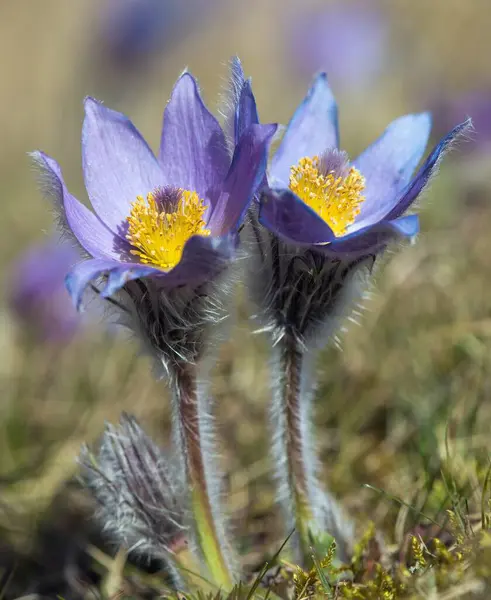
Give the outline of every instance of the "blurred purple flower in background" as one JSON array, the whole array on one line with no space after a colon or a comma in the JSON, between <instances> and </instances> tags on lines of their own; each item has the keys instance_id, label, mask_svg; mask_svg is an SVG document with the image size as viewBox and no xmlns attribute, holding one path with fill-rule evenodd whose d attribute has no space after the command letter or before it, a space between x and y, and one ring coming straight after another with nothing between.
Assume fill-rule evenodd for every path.
<instances>
[{"instance_id":1,"label":"blurred purple flower in background","mask_svg":"<svg viewBox=\"0 0 491 600\"><path fill-rule=\"evenodd\" d=\"M313 72L326 71L331 82L340 89L345 88L350 89L374 85L374 79L382 70L387 55L386 46L388 31L388 25L381 8L375 0L356 0L352 2L341 0L319 8L313 8L309 10L295 11L292 21L287 27L287 55L297 70L310 78Z\"/></svg>"},{"instance_id":2,"label":"blurred purple flower in background","mask_svg":"<svg viewBox=\"0 0 491 600\"><path fill-rule=\"evenodd\" d=\"M440 90L434 93L426 103L433 107L435 118L434 127L437 135L448 129L450 124L468 117L472 118L473 124L473 133L469 140L471 142L463 146L463 150L467 153L476 151L486 153L491 150L491 88L469 91L453 95L449 92Z\"/></svg>"},{"instance_id":3,"label":"blurred purple flower in background","mask_svg":"<svg viewBox=\"0 0 491 600\"><path fill-rule=\"evenodd\" d=\"M65 287L65 277L74 264L80 260L80 256L73 246L55 239L50 240L32 247L14 263L10 280L9 303L13 311L29 330L42 340L59 342L68 341L73 337L80 325L82 318L76 311Z\"/></svg>"},{"instance_id":4,"label":"blurred purple flower in background","mask_svg":"<svg viewBox=\"0 0 491 600\"><path fill-rule=\"evenodd\" d=\"M184 35L210 8L216 0L127 0L107 0L102 5L101 21L98 31L102 54L115 67L123 69L142 67L155 56L164 52Z\"/></svg>"}]
</instances>

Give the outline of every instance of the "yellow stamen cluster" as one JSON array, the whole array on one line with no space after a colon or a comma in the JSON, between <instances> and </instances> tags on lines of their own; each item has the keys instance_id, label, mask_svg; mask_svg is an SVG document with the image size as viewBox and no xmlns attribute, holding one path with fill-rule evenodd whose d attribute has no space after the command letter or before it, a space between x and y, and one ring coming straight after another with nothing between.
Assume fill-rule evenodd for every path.
<instances>
[{"instance_id":1,"label":"yellow stamen cluster","mask_svg":"<svg viewBox=\"0 0 491 600\"><path fill-rule=\"evenodd\" d=\"M289 186L294 193L323 219L327 222L336 237L346 234L347 227L353 223L360 210L359 206L365 199L362 193L365 187L365 179L355 167L350 167L345 177L338 176L333 170L325 175L319 171L320 160L318 156L311 157L303 157L296 166L291 167Z\"/></svg>"},{"instance_id":2,"label":"yellow stamen cluster","mask_svg":"<svg viewBox=\"0 0 491 600\"><path fill-rule=\"evenodd\" d=\"M204 236L210 235L210 231L205 228L206 224L202 217L207 208L196 192L185 190L179 190L180 195L177 205L172 212L165 211L156 200L159 191L147 194L146 199L139 195L132 205L130 215L127 219L129 225L126 237L133 246L131 253L139 258L141 262L167 270L178 264L182 256L184 245L192 236L198 234Z\"/></svg>"}]
</instances>

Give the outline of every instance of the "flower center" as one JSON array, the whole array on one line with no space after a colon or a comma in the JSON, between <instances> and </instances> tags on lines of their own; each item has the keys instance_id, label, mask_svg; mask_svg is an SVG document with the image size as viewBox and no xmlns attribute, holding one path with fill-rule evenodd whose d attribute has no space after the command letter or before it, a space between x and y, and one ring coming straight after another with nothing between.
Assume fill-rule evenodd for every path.
<instances>
[{"instance_id":1,"label":"flower center","mask_svg":"<svg viewBox=\"0 0 491 600\"><path fill-rule=\"evenodd\" d=\"M127 219L129 225L126 237L133 247L130 253L138 257L142 263L156 266L162 269L170 269L177 265L181 259L185 243L194 235L210 236L210 233L202 217L207 208L196 192L181 189L167 190L157 189L147 195L146 199L140 196L132 203L130 215Z\"/></svg>"},{"instance_id":2,"label":"flower center","mask_svg":"<svg viewBox=\"0 0 491 600\"><path fill-rule=\"evenodd\" d=\"M359 206L365 199L362 193L365 187L365 179L355 167L347 167L344 174L339 174L334 170L329 170L323 175L321 161L318 156L301 158L298 165L291 167L289 186L292 191L321 217L330 227L336 237L346 234L347 227L353 223L360 210Z\"/></svg>"}]
</instances>

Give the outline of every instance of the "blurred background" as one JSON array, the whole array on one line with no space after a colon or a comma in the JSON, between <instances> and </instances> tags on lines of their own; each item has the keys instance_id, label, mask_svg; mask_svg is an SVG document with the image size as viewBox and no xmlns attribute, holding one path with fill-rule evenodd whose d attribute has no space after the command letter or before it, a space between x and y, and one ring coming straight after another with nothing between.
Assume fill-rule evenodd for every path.
<instances>
[{"instance_id":1,"label":"blurred background","mask_svg":"<svg viewBox=\"0 0 491 600\"><path fill-rule=\"evenodd\" d=\"M433 142L467 116L474 118L475 131L446 161L436 182L421 203L422 231L417 244L385 257L360 327L349 323L340 348L330 347L320 356L321 385L317 395L316 422L325 480L362 524L369 514L391 543L398 544L418 519L391 497L395 496L432 516L456 501L445 484L449 477L458 491L464 490L472 512L480 502L479 491L490 443L491 251L491 69L490 0L250 0L246 3L235 0L3 0L0 4L1 93L0 98L0 181L2 197L0 340L0 585L7 597L33 592L64 594L68 598L98 581L105 568L98 531L90 523L91 501L76 489L76 457L82 442L96 442L105 420L116 421L122 409L133 411L150 434L164 446L169 438L169 402L164 384L154 380L149 359L140 355L137 342L104 324L97 301L81 316L74 312L63 286L63 276L76 259L71 249L57 242L50 202L42 197L27 152L40 148L58 160L73 194L86 203L81 171L80 142L84 96L92 95L128 115L155 149L160 137L162 112L175 80L186 66L196 75L208 106L216 112L227 81L229 57L238 54L252 80L262 120L286 124L317 70L326 70L339 103L342 146L353 157L378 136L392 119L407 112L431 110L434 118ZM273 502L267 444L268 360L263 338L251 334L247 308L239 289L238 320L213 379L229 505L242 540L245 564L252 569L281 542L281 529Z\"/></svg>"}]
</instances>

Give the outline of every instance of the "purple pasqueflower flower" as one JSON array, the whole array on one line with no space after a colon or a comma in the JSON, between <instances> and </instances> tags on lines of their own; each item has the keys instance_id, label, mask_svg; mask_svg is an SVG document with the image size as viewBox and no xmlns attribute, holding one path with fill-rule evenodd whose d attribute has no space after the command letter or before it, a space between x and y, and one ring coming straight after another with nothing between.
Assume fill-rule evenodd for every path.
<instances>
[{"instance_id":1,"label":"purple pasqueflower flower","mask_svg":"<svg viewBox=\"0 0 491 600\"><path fill-rule=\"evenodd\" d=\"M68 191L57 162L42 152L34 152L32 156L41 169L43 181L47 190L54 198L66 229L86 252L89 258L78 264L67 277L67 286L77 306L81 303L83 291L91 281L104 277L102 297L108 297L134 279L151 278L166 290L186 284L197 285L215 277L233 256L239 225L264 174L268 147L277 126L252 124L244 129L231 158L221 126L203 103L195 79L186 71L178 80L164 112L160 150L157 158L128 118L91 98L86 98L82 140L82 162L86 189L95 212L91 212Z\"/></svg>"},{"instance_id":2,"label":"purple pasqueflower flower","mask_svg":"<svg viewBox=\"0 0 491 600\"><path fill-rule=\"evenodd\" d=\"M75 309L64 284L65 277L69 271L80 259L80 255L73 246L65 242L53 238L40 244L34 245L15 261L12 267L12 272L9 282L9 302L12 309L15 313L37 336L46 341L69 341L79 328L82 318Z\"/></svg>"},{"instance_id":3,"label":"purple pasqueflower flower","mask_svg":"<svg viewBox=\"0 0 491 600\"><path fill-rule=\"evenodd\" d=\"M470 126L470 119L456 126L436 145L414 176L414 172L422 157L430 134L431 120L428 113L406 115L393 121L381 136L351 163L346 153L339 150L339 139L336 102L328 84L326 75L322 72L316 78L306 97L296 111L271 162L268 175L268 184L261 194L259 219L262 224L285 241L300 247L310 247L325 255L347 255L373 252L385 247L393 238L412 237L418 232L418 217L414 215L404 216L428 183L438 166L442 156L456 138ZM249 82L244 81L235 113L235 131L238 136L244 128L258 121L256 105ZM241 78L240 72L236 69L236 77Z\"/></svg>"},{"instance_id":4,"label":"purple pasqueflower flower","mask_svg":"<svg viewBox=\"0 0 491 600\"><path fill-rule=\"evenodd\" d=\"M435 173L442 157L455 139L470 127L470 120L453 128L433 149L414 175L414 171L423 156L430 132L431 120L427 113L407 115L394 120L381 136L353 161L349 161L346 153L340 150L336 103L325 74L321 73L315 79L305 98L295 112L273 157L257 204L252 212L253 239L259 247L261 260L251 284L260 283L260 288L252 292L261 306L266 307L268 327L276 329L278 335L287 327L301 338L318 330L321 324L344 312L344 293L351 295L353 275L364 265L371 269L376 256L396 239L413 238L419 230L418 215L406 214ZM237 59L232 65L232 104L234 108L230 121L236 138L253 123L259 122L256 104L250 82L245 79L240 63ZM263 269L263 277L258 277L258 269ZM298 302L291 301L298 296Z\"/></svg>"}]
</instances>

